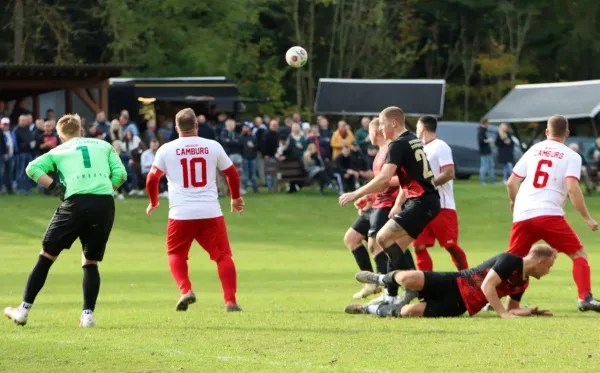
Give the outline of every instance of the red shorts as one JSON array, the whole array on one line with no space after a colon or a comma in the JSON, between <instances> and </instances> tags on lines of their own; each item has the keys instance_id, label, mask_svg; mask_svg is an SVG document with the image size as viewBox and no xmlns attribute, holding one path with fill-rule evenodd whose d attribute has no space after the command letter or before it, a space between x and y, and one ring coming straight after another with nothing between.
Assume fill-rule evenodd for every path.
<instances>
[{"instance_id":1,"label":"red shorts","mask_svg":"<svg viewBox=\"0 0 600 373\"><path fill-rule=\"evenodd\" d=\"M458 220L456 210L442 208L436 217L430 222L416 239L412 243L413 247L423 246L430 247L434 246L436 239L442 247L450 247L458 244Z\"/></svg>"},{"instance_id":2,"label":"red shorts","mask_svg":"<svg viewBox=\"0 0 600 373\"><path fill-rule=\"evenodd\" d=\"M210 255L210 259L216 261L225 256L231 256L231 250L229 242L224 218L222 216L216 218L188 220L179 220L169 219L167 231L167 250L168 254L179 254L183 255L187 258L192 243L195 239L204 249Z\"/></svg>"},{"instance_id":3,"label":"red shorts","mask_svg":"<svg viewBox=\"0 0 600 373\"><path fill-rule=\"evenodd\" d=\"M559 252L569 255L577 252L583 248L582 244L574 230L572 229L563 216L541 216L513 223L510 235L508 252L523 257L527 255L532 245L541 240L545 241L546 243Z\"/></svg>"}]
</instances>

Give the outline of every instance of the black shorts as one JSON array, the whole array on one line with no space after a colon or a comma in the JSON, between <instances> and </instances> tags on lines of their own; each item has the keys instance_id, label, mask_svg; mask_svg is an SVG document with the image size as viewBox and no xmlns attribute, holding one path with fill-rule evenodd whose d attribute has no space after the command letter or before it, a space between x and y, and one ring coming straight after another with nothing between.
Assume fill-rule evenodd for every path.
<instances>
[{"instance_id":1,"label":"black shorts","mask_svg":"<svg viewBox=\"0 0 600 373\"><path fill-rule=\"evenodd\" d=\"M458 286L457 279L459 272L432 272L424 271L425 280L423 290L419 291L419 296L426 305L423 317L456 317L466 313L466 307L460 293Z\"/></svg>"},{"instance_id":2,"label":"black shorts","mask_svg":"<svg viewBox=\"0 0 600 373\"><path fill-rule=\"evenodd\" d=\"M416 198L410 198L404 204L401 212L393 217L393 220L407 232L409 236L415 239L417 238L427 225L430 222L436 217L441 209L439 195L436 193L429 193Z\"/></svg>"},{"instance_id":3,"label":"black shorts","mask_svg":"<svg viewBox=\"0 0 600 373\"><path fill-rule=\"evenodd\" d=\"M86 259L96 261L102 261L107 243L112 229L115 213L114 199L112 195L73 195L63 202L56 210L48 226L42 243L44 252L57 257L63 249L69 249L78 237L81 241L83 252Z\"/></svg>"},{"instance_id":4,"label":"black shorts","mask_svg":"<svg viewBox=\"0 0 600 373\"><path fill-rule=\"evenodd\" d=\"M353 229L365 237L374 237L381 228L386 224L389 219L389 213L391 208L384 207L382 208L370 209L366 211L361 215L360 215L352 226L352 230Z\"/></svg>"}]
</instances>

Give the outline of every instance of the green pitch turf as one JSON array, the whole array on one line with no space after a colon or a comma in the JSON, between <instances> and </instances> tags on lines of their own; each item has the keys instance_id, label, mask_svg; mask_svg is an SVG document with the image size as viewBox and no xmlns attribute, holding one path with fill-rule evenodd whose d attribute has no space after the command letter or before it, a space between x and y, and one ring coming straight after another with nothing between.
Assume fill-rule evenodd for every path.
<instances>
[{"instance_id":1,"label":"green pitch turf","mask_svg":"<svg viewBox=\"0 0 600 373\"><path fill-rule=\"evenodd\" d=\"M344 233L357 216L352 207L339 208L336 196L321 197L309 191L294 195L248 195L245 214L241 217L225 212L239 277L238 299L245 312L225 314L216 268L199 246L192 247L189 272L199 301L186 313L175 313L174 307L179 294L168 270L164 244L167 210L167 200L151 219L145 216L146 199L117 200L117 218L105 260L101 265L102 286L96 313L97 329L79 329L77 323L81 310L80 244L60 256L35 304L26 327L18 327L7 320L0 320L0 372L407 372L596 372L600 366L600 314L578 312L576 305L576 291L571 275L571 260L561 255L550 275L532 283L523 303L552 309L554 318L499 319L495 313L484 312L472 318L444 319L379 319L371 316L349 316L342 312L360 286L352 277L358 268L341 241ZM19 305L25 280L39 253L41 237L58 201L43 197L0 197L0 307ZM502 185L482 187L473 183L456 182L460 224L460 241L472 266L506 249L511 221L505 189ZM579 234L590 255L593 286L600 297L600 273L599 234L591 233L569 204L567 217ZM438 247L431 249L435 270L453 270L449 255ZM587 199L592 213L600 211L600 196Z\"/></svg>"}]
</instances>

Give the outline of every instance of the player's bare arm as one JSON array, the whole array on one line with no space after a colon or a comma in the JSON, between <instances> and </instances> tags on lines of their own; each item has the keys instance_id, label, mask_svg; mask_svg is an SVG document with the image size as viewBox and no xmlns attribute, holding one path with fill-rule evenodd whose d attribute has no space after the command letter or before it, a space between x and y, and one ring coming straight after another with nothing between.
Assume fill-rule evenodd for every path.
<instances>
[{"instance_id":1,"label":"player's bare arm","mask_svg":"<svg viewBox=\"0 0 600 373\"><path fill-rule=\"evenodd\" d=\"M576 209L581 215L585 219L586 223L591 230L594 231L598 230L598 224L591 216L585 202L584 197L579 184L579 180L570 177L566 179L567 191L570 199L572 203Z\"/></svg>"},{"instance_id":2,"label":"player's bare arm","mask_svg":"<svg viewBox=\"0 0 600 373\"><path fill-rule=\"evenodd\" d=\"M517 176L513 173L514 174L511 174L506 184L511 206L511 210L513 209L515 200L517 195L522 178L521 178Z\"/></svg>"},{"instance_id":3,"label":"player's bare arm","mask_svg":"<svg viewBox=\"0 0 600 373\"><path fill-rule=\"evenodd\" d=\"M396 198L395 203L390 212L388 217L391 219L393 216L401 212L403 206L406 200L406 195L404 190L402 189L401 188Z\"/></svg>"},{"instance_id":4,"label":"player's bare arm","mask_svg":"<svg viewBox=\"0 0 600 373\"><path fill-rule=\"evenodd\" d=\"M497 293L497 286L499 286L502 280L498 274L492 269L490 269L483 282L481 286L481 289L489 303L498 314L503 318L514 318L519 316L512 313L508 312L502 304L500 299Z\"/></svg>"},{"instance_id":5,"label":"player's bare arm","mask_svg":"<svg viewBox=\"0 0 600 373\"><path fill-rule=\"evenodd\" d=\"M455 176L455 169L454 165L447 165L442 168L441 173L440 175L433 180L435 186L439 186L444 184L451 180L454 180Z\"/></svg>"},{"instance_id":6,"label":"player's bare arm","mask_svg":"<svg viewBox=\"0 0 600 373\"><path fill-rule=\"evenodd\" d=\"M339 199L339 204L343 206L357 199L369 194L383 191L388 186L396 171L397 167L396 165L390 163L386 163L383 167L381 171L377 176L364 186L353 192L343 194Z\"/></svg>"}]
</instances>

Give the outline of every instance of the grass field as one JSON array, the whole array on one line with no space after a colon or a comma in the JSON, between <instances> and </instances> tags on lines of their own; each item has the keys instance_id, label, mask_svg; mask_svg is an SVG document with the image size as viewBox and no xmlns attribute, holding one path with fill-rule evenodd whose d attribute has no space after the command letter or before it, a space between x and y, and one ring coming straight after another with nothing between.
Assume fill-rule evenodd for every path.
<instances>
[{"instance_id":1,"label":"grass field","mask_svg":"<svg viewBox=\"0 0 600 373\"><path fill-rule=\"evenodd\" d=\"M0 323L0 372L402 372L596 372L600 367L600 314L577 312L575 287L571 277L571 260L561 255L550 275L539 281L533 280L523 303L552 309L556 317L501 320L493 312L455 319L383 319L343 314L343 309L360 286L353 278L357 266L341 242L344 232L357 216L352 207L339 208L336 196L320 197L310 191L296 195L248 195L244 217L225 212L239 275L238 299L245 312L225 314L215 266L198 246L193 247L190 260L191 275L198 301L187 313L175 313L174 306L179 294L168 270L164 244L167 210L166 200L152 218L145 217L146 199L117 200L117 219L105 260L101 265L102 285L96 313L97 329L78 329L77 324L81 309L80 245L64 253L53 267L24 328L3 319ZM19 305L24 284L40 248L40 239L58 201L37 196L21 197L2 196L0 234L0 307ZM503 185L482 187L472 182L456 182L461 240L472 266L506 249L511 219ZM600 260L598 234L591 233L569 204L567 215L587 248L591 260L593 288L600 289ZM453 270L449 255L439 248L432 248L435 270ZM600 197L587 199L592 213L600 209Z\"/></svg>"}]
</instances>

